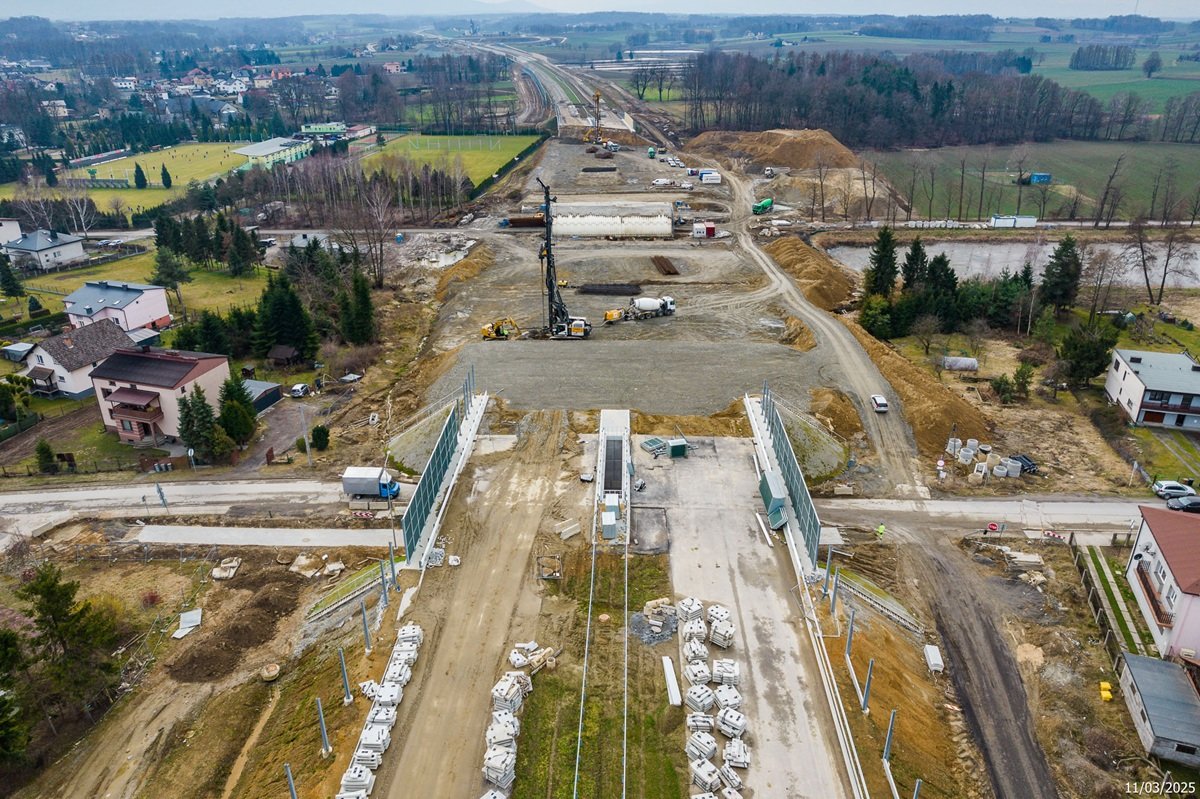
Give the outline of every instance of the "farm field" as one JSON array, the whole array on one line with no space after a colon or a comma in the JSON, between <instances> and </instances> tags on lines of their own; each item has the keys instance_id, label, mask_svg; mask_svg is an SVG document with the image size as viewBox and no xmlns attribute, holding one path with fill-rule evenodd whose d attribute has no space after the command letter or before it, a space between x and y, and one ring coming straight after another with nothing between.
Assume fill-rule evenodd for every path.
<instances>
[{"instance_id":1,"label":"farm field","mask_svg":"<svg viewBox=\"0 0 1200 799\"><path fill-rule=\"evenodd\" d=\"M233 278L222 272L196 268L191 271L192 282L183 285L182 291L185 307L190 311L206 310L224 311L233 306L255 305L266 282L266 270L261 268L243 277ZM154 252L143 254L97 266L56 272L30 279L25 288L38 294L44 301L48 295L58 299L82 285L86 281L106 280L114 282L129 282L146 283L154 270ZM172 313L179 313L173 291L167 291ZM51 303L50 307L62 307Z\"/></svg>"},{"instance_id":2,"label":"farm field","mask_svg":"<svg viewBox=\"0 0 1200 799\"><path fill-rule=\"evenodd\" d=\"M1077 216L1085 218L1094 213L1096 202L1114 162L1120 155L1126 154L1119 179L1125 195L1118 216L1124 218L1149 208L1156 173L1170 157L1177 161L1174 171L1179 199L1185 201L1200 181L1200 146L1183 144L1112 142L1058 142L1023 144L1029 154L1025 170L1051 173L1054 181L1047 189L1044 214L1041 208L1042 187L1026 186L1022 192L1021 213L1055 218L1064 217L1072 186L1082 194ZM964 203L965 219L975 219L997 213L1015 213L1017 204L1016 167L1014 156L1018 147L952 147L930 150L870 153L867 157L878 161L889 181L902 194L907 195L912 185L912 165L921 164L913 199L915 216L930 216L928 165L936 165L931 217L935 218L957 217L960 158L965 154L968 160ZM986 157L987 169L983 215L979 213L979 167Z\"/></svg>"},{"instance_id":3,"label":"farm field","mask_svg":"<svg viewBox=\"0 0 1200 799\"><path fill-rule=\"evenodd\" d=\"M97 178L128 178L132 184L135 163L141 163L150 185L145 189L93 189L88 192L100 211L111 212L116 201L126 213L150 210L184 194L190 180L204 181L219 177L244 164L246 159L232 152L246 143L204 143L179 145L154 152L137 154L107 162L95 167ZM172 189L163 189L160 183L161 167L164 163L172 177ZM0 199L10 199L16 191L17 183L0 184ZM67 173L72 177L88 178L87 168L76 168Z\"/></svg>"},{"instance_id":4,"label":"farm field","mask_svg":"<svg viewBox=\"0 0 1200 799\"><path fill-rule=\"evenodd\" d=\"M398 137L387 142L382 151L368 156L363 160L366 167L377 165L384 154L393 154L423 164L452 166L456 159L461 158L463 167L467 175L476 186L489 177L528 146L537 140L536 136L521 135L515 136L437 136L412 134Z\"/></svg>"}]
</instances>

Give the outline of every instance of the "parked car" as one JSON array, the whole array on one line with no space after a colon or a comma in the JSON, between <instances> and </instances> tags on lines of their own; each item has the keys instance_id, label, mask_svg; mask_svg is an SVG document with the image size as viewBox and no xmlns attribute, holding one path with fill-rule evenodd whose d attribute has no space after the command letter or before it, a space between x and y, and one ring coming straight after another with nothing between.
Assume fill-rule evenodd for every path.
<instances>
[{"instance_id":1,"label":"parked car","mask_svg":"<svg viewBox=\"0 0 1200 799\"><path fill-rule=\"evenodd\" d=\"M694 184L691 182L685 182L680 183L679 188L685 190L691 190L694 188Z\"/></svg>"},{"instance_id":2,"label":"parked car","mask_svg":"<svg viewBox=\"0 0 1200 799\"><path fill-rule=\"evenodd\" d=\"M1187 496L1193 496L1196 494L1195 489L1176 481L1168 480L1161 480L1155 482L1152 487L1155 494L1162 498L1169 499Z\"/></svg>"},{"instance_id":3,"label":"parked car","mask_svg":"<svg viewBox=\"0 0 1200 799\"><path fill-rule=\"evenodd\" d=\"M889 409L888 401L883 395L872 395L870 398L871 405L874 411L878 413L886 413Z\"/></svg>"},{"instance_id":4,"label":"parked car","mask_svg":"<svg viewBox=\"0 0 1200 799\"><path fill-rule=\"evenodd\" d=\"M1200 513L1200 496L1184 496L1166 500L1166 506L1168 509L1194 513Z\"/></svg>"},{"instance_id":5,"label":"parked car","mask_svg":"<svg viewBox=\"0 0 1200 799\"><path fill-rule=\"evenodd\" d=\"M289 395L294 398L301 398L307 396L311 393L308 385L304 383L293 384L290 390Z\"/></svg>"}]
</instances>

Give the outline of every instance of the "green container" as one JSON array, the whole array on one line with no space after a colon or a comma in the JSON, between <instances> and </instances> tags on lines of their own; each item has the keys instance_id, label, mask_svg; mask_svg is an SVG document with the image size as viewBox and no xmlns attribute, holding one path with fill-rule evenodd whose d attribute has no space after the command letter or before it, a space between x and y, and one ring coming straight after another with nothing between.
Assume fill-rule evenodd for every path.
<instances>
[{"instance_id":1,"label":"green container","mask_svg":"<svg viewBox=\"0 0 1200 799\"><path fill-rule=\"evenodd\" d=\"M686 439L680 438L668 440L668 449L670 457L674 458L681 457L686 458L688 455L688 445Z\"/></svg>"}]
</instances>

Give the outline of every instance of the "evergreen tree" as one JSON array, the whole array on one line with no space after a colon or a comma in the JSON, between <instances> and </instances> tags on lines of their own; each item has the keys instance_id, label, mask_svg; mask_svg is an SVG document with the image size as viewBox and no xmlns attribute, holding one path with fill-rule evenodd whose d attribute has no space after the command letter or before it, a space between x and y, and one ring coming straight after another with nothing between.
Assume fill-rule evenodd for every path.
<instances>
[{"instance_id":1,"label":"evergreen tree","mask_svg":"<svg viewBox=\"0 0 1200 799\"><path fill-rule=\"evenodd\" d=\"M1034 287L1034 273L1032 265L1028 260L1024 264L1019 277L1021 281L1028 290L1032 290Z\"/></svg>"},{"instance_id":2,"label":"evergreen tree","mask_svg":"<svg viewBox=\"0 0 1200 799\"><path fill-rule=\"evenodd\" d=\"M328 449L330 438L330 433L327 426L318 424L312 428L310 437L313 448L318 451L324 451Z\"/></svg>"},{"instance_id":3,"label":"evergreen tree","mask_svg":"<svg viewBox=\"0 0 1200 799\"><path fill-rule=\"evenodd\" d=\"M164 163L161 167L160 180L163 188L169 189L172 185L172 178Z\"/></svg>"},{"instance_id":4,"label":"evergreen tree","mask_svg":"<svg viewBox=\"0 0 1200 799\"><path fill-rule=\"evenodd\" d=\"M36 295L29 295L27 304L29 312L31 313L42 310L42 304Z\"/></svg>"},{"instance_id":5,"label":"evergreen tree","mask_svg":"<svg viewBox=\"0 0 1200 799\"><path fill-rule=\"evenodd\" d=\"M183 251L180 227L176 220L168 214L162 213L156 217L154 225L155 229L156 247L170 249L178 253Z\"/></svg>"},{"instance_id":6,"label":"evergreen tree","mask_svg":"<svg viewBox=\"0 0 1200 799\"><path fill-rule=\"evenodd\" d=\"M27 683L22 672L26 659L22 648L23 636L10 628L0 628L0 763L15 763L22 760L29 738L30 725L23 712L16 692Z\"/></svg>"},{"instance_id":7,"label":"evergreen tree","mask_svg":"<svg viewBox=\"0 0 1200 799\"><path fill-rule=\"evenodd\" d=\"M140 164L135 162L134 183L136 189L147 189L148 183L146 176Z\"/></svg>"},{"instance_id":8,"label":"evergreen tree","mask_svg":"<svg viewBox=\"0 0 1200 799\"><path fill-rule=\"evenodd\" d=\"M0 290L6 297L17 297L24 296L25 291L21 283L12 271L9 257L7 255L0 253Z\"/></svg>"},{"instance_id":9,"label":"evergreen tree","mask_svg":"<svg viewBox=\"0 0 1200 799\"><path fill-rule=\"evenodd\" d=\"M226 326L222 318L208 309L201 312L196 328L197 343L202 351L209 353L231 355L231 349L226 330Z\"/></svg>"},{"instance_id":10,"label":"evergreen tree","mask_svg":"<svg viewBox=\"0 0 1200 799\"><path fill-rule=\"evenodd\" d=\"M865 330L877 339L885 340L892 337L891 307L887 299L880 295L876 294L868 296L864 302L859 315L859 323Z\"/></svg>"},{"instance_id":11,"label":"evergreen tree","mask_svg":"<svg viewBox=\"0 0 1200 799\"><path fill-rule=\"evenodd\" d=\"M148 282L152 284L173 290L181 307L183 303L181 292L181 284L193 281L184 261L179 255L168 249L160 249L156 251L155 262L155 272L149 277Z\"/></svg>"},{"instance_id":12,"label":"evergreen tree","mask_svg":"<svg viewBox=\"0 0 1200 799\"><path fill-rule=\"evenodd\" d=\"M226 400L221 402L221 409L219 419L220 428L239 446L245 446L252 438L256 429L256 421L254 416L241 401Z\"/></svg>"},{"instance_id":13,"label":"evergreen tree","mask_svg":"<svg viewBox=\"0 0 1200 799\"><path fill-rule=\"evenodd\" d=\"M374 322L373 307L368 279L362 272L356 269L352 278L352 295L349 302L349 308L351 317L347 339L350 344L366 344L374 339Z\"/></svg>"},{"instance_id":14,"label":"evergreen tree","mask_svg":"<svg viewBox=\"0 0 1200 799\"><path fill-rule=\"evenodd\" d=\"M212 456L213 436L217 421L212 407L208 402L203 390L199 385L195 385L191 394L180 400L180 438L186 446L195 450L201 457L208 458ZM185 423L185 405L187 410Z\"/></svg>"},{"instance_id":15,"label":"evergreen tree","mask_svg":"<svg viewBox=\"0 0 1200 799\"><path fill-rule=\"evenodd\" d=\"M884 226L879 232L870 252L869 258L871 266L864 271L864 294L869 296L875 293L889 299L897 277L896 244L890 227Z\"/></svg>"},{"instance_id":16,"label":"evergreen tree","mask_svg":"<svg viewBox=\"0 0 1200 799\"><path fill-rule=\"evenodd\" d=\"M35 453L39 473L46 474L56 474L59 470L52 446L45 438L41 438L36 442Z\"/></svg>"},{"instance_id":17,"label":"evergreen tree","mask_svg":"<svg viewBox=\"0 0 1200 799\"><path fill-rule=\"evenodd\" d=\"M190 221L191 233L187 255L194 263L210 265L215 255L215 248L213 240L210 236L208 226L204 218L198 215Z\"/></svg>"},{"instance_id":18,"label":"evergreen tree","mask_svg":"<svg viewBox=\"0 0 1200 799\"><path fill-rule=\"evenodd\" d=\"M1061 312L1072 306L1078 293L1082 269L1082 256L1073 237L1068 234L1055 249L1043 271L1040 298L1043 303L1052 307Z\"/></svg>"},{"instance_id":19,"label":"evergreen tree","mask_svg":"<svg viewBox=\"0 0 1200 799\"><path fill-rule=\"evenodd\" d=\"M310 316L286 278L271 279L260 298L257 321L253 339L254 353L262 358L274 344L290 345L298 351L302 358L310 359L317 350L318 339Z\"/></svg>"},{"instance_id":20,"label":"evergreen tree","mask_svg":"<svg viewBox=\"0 0 1200 799\"><path fill-rule=\"evenodd\" d=\"M904 291L909 291L924 283L928 264L928 257L920 237L915 237L905 257L901 273Z\"/></svg>"},{"instance_id":21,"label":"evergreen tree","mask_svg":"<svg viewBox=\"0 0 1200 799\"><path fill-rule=\"evenodd\" d=\"M241 404L253 414L254 412L252 399L242 380L232 376L223 382L219 395L219 402L222 407L232 402Z\"/></svg>"},{"instance_id":22,"label":"evergreen tree","mask_svg":"<svg viewBox=\"0 0 1200 799\"><path fill-rule=\"evenodd\" d=\"M1092 378L1104 372L1111 360L1113 347L1117 344L1119 335L1117 330L1109 324L1094 324L1073 328L1067 333L1058 349L1058 356L1061 361L1066 363L1066 378L1078 385L1084 385Z\"/></svg>"}]
</instances>

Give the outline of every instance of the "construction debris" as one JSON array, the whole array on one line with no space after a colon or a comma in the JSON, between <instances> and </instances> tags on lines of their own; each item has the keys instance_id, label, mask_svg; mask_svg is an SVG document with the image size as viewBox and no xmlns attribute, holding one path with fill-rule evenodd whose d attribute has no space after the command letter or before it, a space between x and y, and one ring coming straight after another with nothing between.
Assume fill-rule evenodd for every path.
<instances>
[{"instance_id":1,"label":"construction debris","mask_svg":"<svg viewBox=\"0 0 1200 799\"><path fill-rule=\"evenodd\" d=\"M493 707L494 711L507 711L515 713L522 707L524 697L532 691L532 683L528 675L521 672L507 672L494 687L492 691Z\"/></svg>"},{"instance_id":2,"label":"construction debris","mask_svg":"<svg viewBox=\"0 0 1200 799\"><path fill-rule=\"evenodd\" d=\"M726 743L723 752L723 759L726 766L743 769L749 768L751 756L750 750L740 738L735 738Z\"/></svg>"},{"instance_id":3,"label":"construction debris","mask_svg":"<svg viewBox=\"0 0 1200 799\"><path fill-rule=\"evenodd\" d=\"M714 728L714 721L713 716L703 713L689 713L686 718L686 725L689 731L712 731Z\"/></svg>"},{"instance_id":4,"label":"construction debris","mask_svg":"<svg viewBox=\"0 0 1200 799\"><path fill-rule=\"evenodd\" d=\"M515 779L516 751L497 746L488 748L485 754L482 771L484 779L502 789L506 790L511 787Z\"/></svg>"},{"instance_id":5,"label":"construction debris","mask_svg":"<svg viewBox=\"0 0 1200 799\"><path fill-rule=\"evenodd\" d=\"M687 597L677 603L676 607L678 615L681 621L685 623L702 618L704 610L703 605L698 599L691 597Z\"/></svg>"},{"instance_id":6,"label":"construction debris","mask_svg":"<svg viewBox=\"0 0 1200 799\"><path fill-rule=\"evenodd\" d=\"M212 579L217 580L224 580L231 579L236 573L242 562L241 557L230 557L222 560L220 564L212 569L211 574Z\"/></svg>"},{"instance_id":7,"label":"construction debris","mask_svg":"<svg viewBox=\"0 0 1200 799\"><path fill-rule=\"evenodd\" d=\"M702 642L706 640L708 632L705 622L700 618L695 618L685 623L682 629L682 634L684 641L694 640Z\"/></svg>"},{"instance_id":8,"label":"construction debris","mask_svg":"<svg viewBox=\"0 0 1200 799\"><path fill-rule=\"evenodd\" d=\"M299 553L291 563L288 569L289 572L298 574L307 579L310 579L318 574L324 569L325 565L324 561L320 558L309 553Z\"/></svg>"},{"instance_id":9,"label":"construction debris","mask_svg":"<svg viewBox=\"0 0 1200 799\"><path fill-rule=\"evenodd\" d=\"M684 643L683 649L684 657L688 662L699 660L707 661L709 657L709 649L703 642L691 640Z\"/></svg>"},{"instance_id":10,"label":"construction debris","mask_svg":"<svg viewBox=\"0 0 1200 799\"><path fill-rule=\"evenodd\" d=\"M201 624L203 610L201 608L181 613L179 619L179 628L172 634L172 638L179 639L190 633Z\"/></svg>"},{"instance_id":11,"label":"construction debris","mask_svg":"<svg viewBox=\"0 0 1200 799\"><path fill-rule=\"evenodd\" d=\"M684 670L684 676L691 685L704 685L708 683L713 679L707 661L690 661Z\"/></svg>"},{"instance_id":12,"label":"construction debris","mask_svg":"<svg viewBox=\"0 0 1200 799\"><path fill-rule=\"evenodd\" d=\"M443 563L445 559L446 553L445 549L440 547L432 547L429 551L428 557L426 562L427 566L436 567L440 567Z\"/></svg>"},{"instance_id":13,"label":"construction debris","mask_svg":"<svg viewBox=\"0 0 1200 799\"><path fill-rule=\"evenodd\" d=\"M725 764L719 770L719 775L722 782L726 787L722 790L721 795L724 799L741 799L741 794L736 790L742 786L742 781L741 776L734 771L729 764Z\"/></svg>"},{"instance_id":14,"label":"construction debris","mask_svg":"<svg viewBox=\"0 0 1200 799\"><path fill-rule=\"evenodd\" d=\"M653 615L649 617L639 611L630 615L629 630L643 642L651 646L667 642L673 637L677 629L677 620L674 614L666 616Z\"/></svg>"},{"instance_id":15,"label":"construction debris","mask_svg":"<svg viewBox=\"0 0 1200 799\"><path fill-rule=\"evenodd\" d=\"M652 263L661 274L670 276L679 275L679 270L669 257L660 255L656 255L651 258Z\"/></svg>"}]
</instances>

